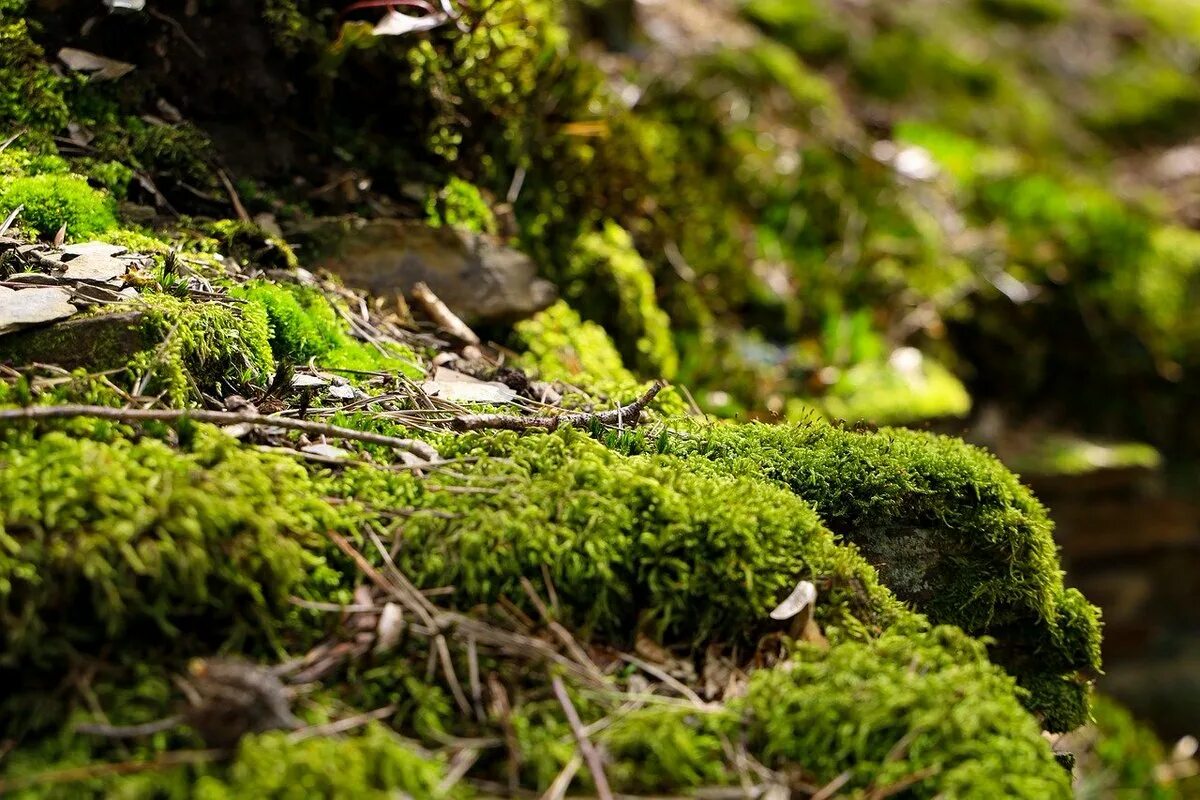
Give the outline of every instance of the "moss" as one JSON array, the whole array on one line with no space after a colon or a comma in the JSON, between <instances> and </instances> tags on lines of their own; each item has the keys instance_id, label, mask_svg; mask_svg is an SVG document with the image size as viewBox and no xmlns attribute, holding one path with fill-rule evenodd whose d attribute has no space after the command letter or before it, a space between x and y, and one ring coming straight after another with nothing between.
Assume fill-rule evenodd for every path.
<instances>
[{"instance_id":1,"label":"moss","mask_svg":"<svg viewBox=\"0 0 1200 800\"><path fill-rule=\"evenodd\" d=\"M671 333L670 320L658 305L653 277L635 248L629 234L614 222L607 222L601 231L585 235L577 243L572 253L569 282L562 288L566 297L579 304L586 315L604 317L599 311L609 303L615 303L623 355L640 373L653 377L673 378L678 367L678 359Z\"/></svg>"},{"instance_id":2,"label":"moss","mask_svg":"<svg viewBox=\"0 0 1200 800\"><path fill-rule=\"evenodd\" d=\"M147 389L165 392L173 404L181 405L205 392L221 397L240 391L247 384L264 383L274 370L268 314L261 305L251 303L236 305L215 302L197 303L163 294L144 292L126 308L146 315L143 325L149 339L162 343L130 360L128 372L136 379L145 379Z\"/></svg>"},{"instance_id":3,"label":"moss","mask_svg":"<svg viewBox=\"0 0 1200 800\"><path fill-rule=\"evenodd\" d=\"M767 613L805 576L831 586L827 622L861 632L900 613L894 601L877 587L873 573L852 551L837 547L808 507L787 492L752 479L692 474L685 464L669 456L622 457L576 432L521 438L509 434L471 435L441 444L442 456L496 459L485 469L498 493L448 499L442 507L463 514L460 522L417 517L407 526L400 564L420 585L456 585L454 602L463 606L522 596L520 576L538 580L547 569L571 623L600 636L624 641L638 628L668 641L697 646L707 640L750 640L766 623ZM854 600L856 589L865 593L866 608Z\"/></svg>"},{"instance_id":4,"label":"moss","mask_svg":"<svg viewBox=\"0 0 1200 800\"><path fill-rule=\"evenodd\" d=\"M680 451L709 459L719 470L737 475L755 475L786 486L814 506L829 527L858 546L880 571L882 580L901 598L912 602L935 622L959 625L971 634L995 637L994 655L1026 685L1058 675L1053 692L1035 693L1030 704L1061 730L1083 723L1087 688L1075 675L1095 676L1099 670L1099 636L1097 614L1076 591L1064 589L1047 513L1024 486L993 457L958 440L898 429L863 435L824 425L780 426L718 426L684 436L676 446Z\"/></svg>"},{"instance_id":5,"label":"moss","mask_svg":"<svg viewBox=\"0 0 1200 800\"><path fill-rule=\"evenodd\" d=\"M829 417L854 422L864 420L883 425L906 424L947 417L965 417L971 409L971 399L965 387L948 369L911 348L896 351L888 361L867 361L856 364L841 372L827 394L810 402ZM789 420L803 419L808 410L794 405L788 412Z\"/></svg>"},{"instance_id":6,"label":"moss","mask_svg":"<svg viewBox=\"0 0 1200 800\"><path fill-rule=\"evenodd\" d=\"M455 177L438 191L430 194L425 203L425 213L427 221L437 228L445 225L462 228L477 233L495 234L497 230L496 219L489 205L475 185Z\"/></svg>"},{"instance_id":7,"label":"moss","mask_svg":"<svg viewBox=\"0 0 1200 800\"><path fill-rule=\"evenodd\" d=\"M773 37L784 43L806 59L821 63L843 54L848 50L849 44L847 33L831 11L822 0L801 0L797 3L786 0L753 0L746 5L744 12L749 18L770 32Z\"/></svg>"},{"instance_id":8,"label":"moss","mask_svg":"<svg viewBox=\"0 0 1200 800\"><path fill-rule=\"evenodd\" d=\"M314 359L319 366L350 371L397 371L414 378L422 377L424 371L415 364L415 353L395 346L384 352L351 337L344 322L323 295L314 289L296 285L280 285L260 280L255 280L235 288L232 294L263 310L270 325L270 348L277 360L301 365Z\"/></svg>"},{"instance_id":9,"label":"moss","mask_svg":"<svg viewBox=\"0 0 1200 800\"><path fill-rule=\"evenodd\" d=\"M752 677L741 722L751 751L769 768L801 763L815 785L823 785L846 772L846 790L906 786L905 797L974 797L1071 798L1069 774L1058 765L1035 724L1013 698L1013 681L986 660L983 647L953 628L937 628L926 634L887 635L872 643L846 643L824 651L805 646L783 669L761 671Z\"/></svg>"},{"instance_id":10,"label":"moss","mask_svg":"<svg viewBox=\"0 0 1200 800\"><path fill-rule=\"evenodd\" d=\"M1071 10L1070 0L978 0L978 5L984 12L997 19L1010 21L1025 25L1038 25L1058 22L1067 17Z\"/></svg>"},{"instance_id":11,"label":"moss","mask_svg":"<svg viewBox=\"0 0 1200 800\"><path fill-rule=\"evenodd\" d=\"M1156 470L1162 465L1162 458L1158 451L1150 445L1135 442L1105 443L1061 435L1040 438L1032 449L1009 460L1010 466L1023 475L1049 476L1064 475L1081 475L1108 469L1133 469Z\"/></svg>"},{"instance_id":12,"label":"moss","mask_svg":"<svg viewBox=\"0 0 1200 800\"><path fill-rule=\"evenodd\" d=\"M384 800L402 795L417 798L449 798L465 796L463 790L441 789L446 767L438 761L414 751L381 725L372 724L363 734L346 739L312 738L294 744L283 734L274 733L249 737L240 744L237 757L226 776L206 776L197 783L191 796L200 800L237 800L241 798L286 799L312 797L351 800Z\"/></svg>"},{"instance_id":13,"label":"moss","mask_svg":"<svg viewBox=\"0 0 1200 800\"><path fill-rule=\"evenodd\" d=\"M0 609L4 619L1 669L28 687L55 677L69 656L97 652L113 640L123 641L120 658L131 662L165 652L200 654L234 640L249 648L267 646L295 612L287 597L315 586L329 586L329 574L311 551L313 539L331 519L329 508L316 497L302 470L291 460L259 455L208 429L198 428L182 453L157 440L96 442L53 431L38 439L11 427L1 444L0 461L5 477L0 517ZM42 695L9 693L8 723L18 726L42 724L53 712ZM12 710L33 703L22 715Z\"/></svg>"},{"instance_id":14,"label":"moss","mask_svg":"<svg viewBox=\"0 0 1200 800\"><path fill-rule=\"evenodd\" d=\"M0 187L0 209L5 215L19 206L24 206L20 219L22 228L31 234L53 235L61 226L66 225L69 240L81 240L117 227L115 203L108 195L91 187L83 177L73 175L44 174L14 178Z\"/></svg>"},{"instance_id":15,"label":"moss","mask_svg":"<svg viewBox=\"0 0 1200 800\"><path fill-rule=\"evenodd\" d=\"M44 143L48 144L51 136L66 128L69 118L69 112L62 93L68 80L58 76L45 61L42 49L31 40L27 19L22 19L25 3L18 3L15 8L7 9L0 19L0 130L4 130L4 138L24 129L26 142Z\"/></svg>"},{"instance_id":16,"label":"moss","mask_svg":"<svg viewBox=\"0 0 1200 800\"><path fill-rule=\"evenodd\" d=\"M1067 745L1077 749L1077 796L1084 799L1118 796L1142 797L1148 800L1173 800L1183 796L1178 785L1164 776L1161 767L1167 760L1166 750L1154 732L1135 719L1130 712L1108 696L1098 695L1093 702L1093 719L1089 726L1070 736Z\"/></svg>"},{"instance_id":17,"label":"moss","mask_svg":"<svg viewBox=\"0 0 1200 800\"><path fill-rule=\"evenodd\" d=\"M247 264L252 264L262 269L284 269L293 270L299 267L299 261L291 247L282 239L263 231L257 224L236 220L219 220L202 225L202 230L214 239L217 247L223 249L225 254Z\"/></svg>"}]
</instances>

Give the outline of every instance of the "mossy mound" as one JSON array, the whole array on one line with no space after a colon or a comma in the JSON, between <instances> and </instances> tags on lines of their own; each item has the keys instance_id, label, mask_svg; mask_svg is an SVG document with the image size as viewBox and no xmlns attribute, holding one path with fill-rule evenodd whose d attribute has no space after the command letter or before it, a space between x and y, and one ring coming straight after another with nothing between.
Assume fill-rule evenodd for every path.
<instances>
[{"instance_id":1,"label":"mossy mound","mask_svg":"<svg viewBox=\"0 0 1200 800\"><path fill-rule=\"evenodd\" d=\"M958 625L973 634L995 637L994 655L1033 692L1032 704L1052 730L1069 730L1085 721L1087 682L1099 672L1099 614L1074 589L1064 589L1046 510L994 457L954 439L898 429L859 433L821 424L716 426L684 433L673 447L683 454L702 457L723 473L752 476L784 485L813 506L833 531L856 545L879 570L884 581L900 598L914 603L934 621Z\"/></svg>"}]
</instances>

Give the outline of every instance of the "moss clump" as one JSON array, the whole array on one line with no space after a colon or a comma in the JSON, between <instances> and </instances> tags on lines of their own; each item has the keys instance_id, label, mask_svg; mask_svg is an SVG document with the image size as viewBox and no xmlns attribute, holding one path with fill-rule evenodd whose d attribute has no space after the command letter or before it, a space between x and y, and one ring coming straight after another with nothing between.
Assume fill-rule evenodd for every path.
<instances>
[{"instance_id":1,"label":"moss clump","mask_svg":"<svg viewBox=\"0 0 1200 800\"><path fill-rule=\"evenodd\" d=\"M995 657L1035 692L1030 705L1063 731L1085 720L1087 684L1076 679L1076 673L1091 677L1099 672L1099 638L1097 612L1074 590L1064 589L1047 513L1015 476L988 454L954 439L898 429L863 435L825 425L777 426L718 426L684 436L677 446L683 453L706 457L720 470L738 475L754 475L785 485L816 508L826 525L858 546L880 571L882 579L900 598L913 602L935 622L959 625L971 634L996 637ZM1034 683L1054 690L1037 692Z\"/></svg>"},{"instance_id":2,"label":"moss clump","mask_svg":"<svg viewBox=\"0 0 1200 800\"><path fill-rule=\"evenodd\" d=\"M946 417L965 417L971 409L971 399L965 387L948 369L911 348L904 348L885 361L868 361L856 364L841 372L827 394L810 402L832 419L842 419L852 422L863 420L885 425L905 424ZM788 418L799 419L804 418L790 413Z\"/></svg>"},{"instance_id":3,"label":"moss clump","mask_svg":"<svg viewBox=\"0 0 1200 800\"><path fill-rule=\"evenodd\" d=\"M11 427L0 443L0 467L5 477L0 490L0 610L3 621L1 671L28 688L48 679L53 687L68 657L97 652L113 641L122 641L119 659L133 661L153 654L199 654L234 640L251 649L267 647L295 612L287 597L308 587L329 585L329 574L311 551L313 540L330 521L331 514L296 463L243 450L235 441L201 426L190 435L190 446L180 452L157 440L98 442L54 432L38 438ZM4 717L14 726L38 725L56 712L45 696L17 691L7 695Z\"/></svg>"},{"instance_id":4,"label":"moss clump","mask_svg":"<svg viewBox=\"0 0 1200 800\"><path fill-rule=\"evenodd\" d=\"M225 775L201 777L190 796L199 800L240 800L245 797L272 800L306 797L319 797L334 800L387 800L399 795L432 800L465 796L462 790L440 789L445 776L445 766L437 760L420 754L401 742L383 726L373 724L361 735L346 739L315 738L296 743L283 734L276 733L247 737L239 746L236 760Z\"/></svg>"},{"instance_id":5,"label":"moss clump","mask_svg":"<svg viewBox=\"0 0 1200 800\"><path fill-rule=\"evenodd\" d=\"M846 643L824 651L805 646L784 668L758 672L751 680L741 723L752 752L769 768L801 763L816 785L822 785L846 771L850 776L846 789L906 786L904 794L915 798L970 797L1071 798L1070 776L1056 762L1039 729L1014 699L1012 680L987 661L983 646L955 629L942 627L925 634L891 634L869 643Z\"/></svg>"},{"instance_id":6,"label":"moss clump","mask_svg":"<svg viewBox=\"0 0 1200 800\"><path fill-rule=\"evenodd\" d=\"M442 444L442 455L495 458L485 471L497 493L447 498L439 507L464 515L459 522L417 517L408 524L398 562L422 586L456 585L455 603L464 606L522 596L521 575L537 581L547 569L571 623L600 636L624 642L638 629L671 642L697 646L710 639L748 641L768 623L767 613L804 577L830 585L827 622L860 632L901 612L889 595L878 587L873 571L851 550L838 547L808 506L786 491L754 479L695 473L687 464L669 456L622 457L579 433L521 438L511 434L470 435ZM855 599L856 591L863 591L867 607ZM359 489L338 491L364 496Z\"/></svg>"},{"instance_id":7,"label":"moss clump","mask_svg":"<svg viewBox=\"0 0 1200 800\"><path fill-rule=\"evenodd\" d=\"M419 377L424 373L416 366L413 351L393 347L386 353L353 338L346 332L346 325L323 295L314 289L298 285L283 285L256 280L234 288L232 294L247 301L249 306L262 309L269 323L270 331L270 348L276 359L300 365L315 360L318 365L333 369L372 371L399 371L411 377Z\"/></svg>"},{"instance_id":8,"label":"moss clump","mask_svg":"<svg viewBox=\"0 0 1200 800\"><path fill-rule=\"evenodd\" d=\"M239 391L248 384L262 384L274 371L268 314L259 304L194 303L164 294L144 293L127 309L144 313L147 338L161 344L134 357L130 362L128 372L136 381L145 378L148 388L165 392L173 404L182 405L204 392L221 397Z\"/></svg>"},{"instance_id":9,"label":"moss clump","mask_svg":"<svg viewBox=\"0 0 1200 800\"><path fill-rule=\"evenodd\" d=\"M283 240L266 232L254 223L237 220L219 220L204 225L203 230L215 239L215 246L231 257L248 264L253 264L261 269L279 269L294 270L300 266L299 261L291 247Z\"/></svg>"},{"instance_id":10,"label":"moss clump","mask_svg":"<svg viewBox=\"0 0 1200 800\"><path fill-rule=\"evenodd\" d=\"M1059 435L1041 437L1033 448L1007 460L1013 469L1023 475L1050 476L1082 475L1108 469L1132 469L1155 470L1161 466L1162 458L1159 452L1150 445L1136 442L1106 443Z\"/></svg>"},{"instance_id":11,"label":"moss clump","mask_svg":"<svg viewBox=\"0 0 1200 800\"><path fill-rule=\"evenodd\" d=\"M1092 703L1093 719L1090 725L1070 735L1064 745L1074 749L1077 757L1077 796L1081 798L1100 798L1118 796L1139 797L1148 800L1174 800L1185 795L1161 768L1167 760L1166 749L1153 731L1140 723L1124 708L1110 698L1098 694Z\"/></svg>"},{"instance_id":12,"label":"moss clump","mask_svg":"<svg viewBox=\"0 0 1200 800\"><path fill-rule=\"evenodd\" d=\"M74 175L42 174L15 178L4 184L0 190L0 212L7 214L19 206L24 206L21 215L21 226L31 234L52 234L65 224L70 239L79 240L111 230L117 226L115 202L107 194L92 188L84 178Z\"/></svg>"},{"instance_id":13,"label":"moss clump","mask_svg":"<svg viewBox=\"0 0 1200 800\"><path fill-rule=\"evenodd\" d=\"M1060 21L1067 17L1071 10L1070 0L977 0L979 7L986 13L998 19L1010 21L1026 25L1035 25L1046 24Z\"/></svg>"},{"instance_id":14,"label":"moss clump","mask_svg":"<svg viewBox=\"0 0 1200 800\"><path fill-rule=\"evenodd\" d=\"M425 204L425 213L427 221L435 227L448 226L458 227L477 233L495 234L497 230L496 219L489 205L475 185L456 177L451 179L442 189L429 195Z\"/></svg>"},{"instance_id":15,"label":"moss clump","mask_svg":"<svg viewBox=\"0 0 1200 800\"><path fill-rule=\"evenodd\" d=\"M30 39L27 21L23 17L25 2L18 2L0 10L0 130L4 131L4 138L25 129L26 141L48 142L51 136L66 127L70 116L61 91L67 80L54 73L44 59L44 51Z\"/></svg>"},{"instance_id":16,"label":"moss clump","mask_svg":"<svg viewBox=\"0 0 1200 800\"><path fill-rule=\"evenodd\" d=\"M672 337L669 317L658 305L653 278L645 262L638 253L629 234L612 221L606 223L601 231L587 234L578 241L572 251L568 282L563 288L565 295L578 304L587 316L604 318L613 303L617 308L617 330L621 332L622 355L641 373L653 377L673 378L678 368L678 357Z\"/></svg>"}]
</instances>

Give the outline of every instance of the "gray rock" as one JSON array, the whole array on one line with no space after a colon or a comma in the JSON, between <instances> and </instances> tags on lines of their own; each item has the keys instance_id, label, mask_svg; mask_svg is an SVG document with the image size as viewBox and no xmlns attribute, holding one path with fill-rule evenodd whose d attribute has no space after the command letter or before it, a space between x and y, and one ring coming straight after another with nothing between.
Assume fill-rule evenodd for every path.
<instances>
[{"instance_id":1,"label":"gray rock","mask_svg":"<svg viewBox=\"0 0 1200 800\"><path fill-rule=\"evenodd\" d=\"M10 333L26 326L49 322L69 317L77 312L77 307L70 302L70 293L59 287L41 287L16 290L0 286L0 335Z\"/></svg>"},{"instance_id":2,"label":"gray rock","mask_svg":"<svg viewBox=\"0 0 1200 800\"><path fill-rule=\"evenodd\" d=\"M456 314L468 322L489 321L510 321L530 316L552 304L557 296L552 284L537 277L537 267L529 257L492 237L449 227L435 228L419 222L393 219L363 220L315 220L290 234L314 254L313 265L339 275L347 285L383 296L409 293L416 284L423 282Z\"/></svg>"},{"instance_id":3,"label":"gray rock","mask_svg":"<svg viewBox=\"0 0 1200 800\"><path fill-rule=\"evenodd\" d=\"M62 250L62 261L69 261L77 257L91 255L112 257L127 254L128 250L123 246L94 241L78 243L65 246Z\"/></svg>"},{"instance_id":4,"label":"gray rock","mask_svg":"<svg viewBox=\"0 0 1200 800\"><path fill-rule=\"evenodd\" d=\"M126 272L128 267L127 263L110 255L98 253L87 253L76 256L66 263L66 270L63 277L69 281L74 281L98 283L119 283L122 277Z\"/></svg>"},{"instance_id":5,"label":"gray rock","mask_svg":"<svg viewBox=\"0 0 1200 800\"><path fill-rule=\"evenodd\" d=\"M52 363L67 369L84 368L92 372L125 367L132 356L158 344L159 340L147 332L143 313L126 311L119 313L79 317L0 336L0 362L21 365L35 363ZM22 291L64 291L60 289L38 289Z\"/></svg>"}]
</instances>

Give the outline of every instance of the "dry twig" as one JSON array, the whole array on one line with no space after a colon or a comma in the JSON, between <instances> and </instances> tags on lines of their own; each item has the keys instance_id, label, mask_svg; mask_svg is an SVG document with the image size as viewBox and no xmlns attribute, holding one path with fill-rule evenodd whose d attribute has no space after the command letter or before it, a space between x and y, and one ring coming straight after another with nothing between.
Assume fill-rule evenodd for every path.
<instances>
[{"instance_id":1,"label":"dry twig","mask_svg":"<svg viewBox=\"0 0 1200 800\"><path fill-rule=\"evenodd\" d=\"M587 428L593 425L631 427L636 426L643 411L666 385L661 381L656 381L645 394L629 404L610 411L595 413L576 412L544 417L525 417L495 414L467 415L451 419L451 427L458 431L469 431L485 429L520 431L537 430L553 431L564 425L579 428Z\"/></svg>"},{"instance_id":2,"label":"dry twig","mask_svg":"<svg viewBox=\"0 0 1200 800\"><path fill-rule=\"evenodd\" d=\"M176 422L184 420L221 425L245 424L270 426L299 431L320 436L358 441L401 449L431 461L441 459L435 448L423 442L314 422L247 412L227 412L197 409L135 409L82 405L61 405L57 406L34 406L12 409L0 409L0 421L82 417L87 417L133 423L149 421Z\"/></svg>"},{"instance_id":3,"label":"dry twig","mask_svg":"<svg viewBox=\"0 0 1200 800\"><path fill-rule=\"evenodd\" d=\"M606 777L599 752L587 736L582 722L567 693L565 686L559 676L553 676L552 687L555 695L563 709L576 740L581 755L591 774L599 800L612 800L613 796Z\"/></svg>"}]
</instances>

